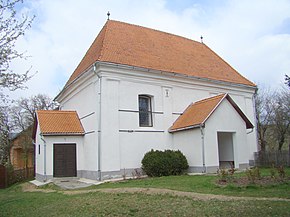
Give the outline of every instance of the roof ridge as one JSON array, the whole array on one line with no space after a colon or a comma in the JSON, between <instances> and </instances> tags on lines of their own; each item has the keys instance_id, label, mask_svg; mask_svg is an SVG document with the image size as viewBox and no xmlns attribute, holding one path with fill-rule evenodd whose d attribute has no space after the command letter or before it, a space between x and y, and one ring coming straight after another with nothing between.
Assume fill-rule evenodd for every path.
<instances>
[{"instance_id":1,"label":"roof ridge","mask_svg":"<svg viewBox=\"0 0 290 217\"><path fill-rule=\"evenodd\" d=\"M102 58L103 54L104 43L105 43L107 31L109 22L111 21L109 20L107 20L107 21L103 27L100 33L99 34L103 31L104 31L104 36L102 40L101 46L100 53L97 59L98 60L100 60ZM93 44L97 38L99 35L98 35L94 41Z\"/></svg>"},{"instance_id":2,"label":"roof ridge","mask_svg":"<svg viewBox=\"0 0 290 217\"><path fill-rule=\"evenodd\" d=\"M37 110L37 112L46 113L44 112L51 113L51 112L58 113L74 113L77 111L73 110Z\"/></svg>"},{"instance_id":3,"label":"roof ridge","mask_svg":"<svg viewBox=\"0 0 290 217\"><path fill-rule=\"evenodd\" d=\"M146 29L160 33L166 34L169 35L180 38L185 39L192 42L202 45L205 43L201 43L195 40L188 38L187 37L178 35L173 33L167 32L160 30L149 27L139 25L130 23L122 22L124 21L112 20L108 20L111 21L127 25L132 26L134 26L140 28Z\"/></svg>"},{"instance_id":4,"label":"roof ridge","mask_svg":"<svg viewBox=\"0 0 290 217\"><path fill-rule=\"evenodd\" d=\"M214 107L203 121L202 124L204 124L213 113L214 111L215 113L215 111L224 100L228 95L229 94L221 94L219 95L218 95L214 98L217 99L219 97L221 97Z\"/></svg>"},{"instance_id":5,"label":"roof ridge","mask_svg":"<svg viewBox=\"0 0 290 217\"><path fill-rule=\"evenodd\" d=\"M192 104L198 104L213 100L214 100L220 97L223 98L222 96L225 96L227 94L225 93L221 94L218 94L218 95L206 98L203 99L195 102Z\"/></svg>"}]
</instances>

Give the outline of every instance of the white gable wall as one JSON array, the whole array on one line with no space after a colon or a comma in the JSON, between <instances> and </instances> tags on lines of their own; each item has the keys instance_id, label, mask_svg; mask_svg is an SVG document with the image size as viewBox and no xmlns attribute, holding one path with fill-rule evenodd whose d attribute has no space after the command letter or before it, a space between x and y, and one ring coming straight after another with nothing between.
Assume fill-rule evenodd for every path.
<instances>
[{"instance_id":1,"label":"white gable wall","mask_svg":"<svg viewBox=\"0 0 290 217\"><path fill-rule=\"evenodd\" d=\"M219 159L218 132L228 132L233 134L233 147L235 166L237 168L244 168L248 166L250 154L250 149L247 143L246 132L246 124L229 102L225 99L218 107L205 123L205 128L203 129L204 135L204 145L205 167L205 172L216 172L219 167ZM173 133L174 149L183 151L189 163L189 172L203 172L204 170L203 166L202 135L200 127L192 129L183 131L178 131ZM228 154L225 150L224 154Z\"/></svg>"},{"instance_id":2,"label":"white gable wall","mask_svg":"<svg viewBox=\"0 0 290 217\"><path fill-rule=\"evenodd\" d=\"M210 168L207 170L214 173L219 165L218 142L217 132L228 132L233 133L233 137L234 159L236 168L243 167L241 168L247 167L249 163L249 159L251 155L249 146L247 142L247 134L246 125L244 121L241 117L227 100L225 98L215 111L206 122L204 131L205 135L205 159L206 165Z\"/></svg>"}]
</instances>

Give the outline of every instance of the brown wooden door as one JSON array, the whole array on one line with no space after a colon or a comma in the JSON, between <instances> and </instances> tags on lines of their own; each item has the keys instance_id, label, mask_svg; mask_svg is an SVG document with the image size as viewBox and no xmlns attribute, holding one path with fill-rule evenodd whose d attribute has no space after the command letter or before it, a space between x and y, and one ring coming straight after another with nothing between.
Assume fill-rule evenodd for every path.
<instances>
[{"instance_id":1,"label":"brown wooden door","mask_svg":"<svg viewBox=\"0 0 290 217\"><path fill-rule=\"evenodd\" d=\"M77 175L76 168L76 144L54 144L54 155L53 153L54 158L53 171L53 176L56 177L74 177Z\"/></svg>"}]
</instances>

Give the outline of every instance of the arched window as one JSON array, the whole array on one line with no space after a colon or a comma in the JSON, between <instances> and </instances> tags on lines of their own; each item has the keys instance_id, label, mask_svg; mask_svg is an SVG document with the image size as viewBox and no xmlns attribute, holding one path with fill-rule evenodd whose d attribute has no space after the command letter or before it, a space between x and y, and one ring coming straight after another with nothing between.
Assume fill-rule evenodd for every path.
<instances>
[{"instance_id":1,"label":"arched window","mask_svg":"<svg viewBox=\"0 0 290 217\"><path fill-rule=\"evenodd\" d=\"M152 110L151 97L147 95L139 95L139 126L142 127L152 127Z\"/></svg>"}]
</instances>

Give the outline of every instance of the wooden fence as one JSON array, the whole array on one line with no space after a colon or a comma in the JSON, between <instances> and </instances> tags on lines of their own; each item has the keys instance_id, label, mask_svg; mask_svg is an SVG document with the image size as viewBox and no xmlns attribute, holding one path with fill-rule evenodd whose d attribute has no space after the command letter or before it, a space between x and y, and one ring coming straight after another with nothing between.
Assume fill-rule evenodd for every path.
<instances>
[{"instance_id":1,"label":"wooden fence","mask_svg":"<svg viewBox=\"0 0 290 217\"><path fill-rule=\"evenodd\" d=\"M11 170L11 171L4 166L2 165L0 165L0 188L5 188L15 183L27 180L34 178L35 174L34 169L33 167L25 169Z\"/></svg>"},{"instance_id":2,"label":"wooden fence","mask_svg":"<svg viewBox=\"0 0 290 217\"><path fill-rule=\"evenodd\" d=\"M0 189L4 188L8 185L6 185L7 181L7 177L6 170L5 166L1 165L0 166Z\"/></svg>"},{"instance_id":3,"label":"wooden fence","mask_svg":"<svg viewBox=\"0 0 290 217\"><path fill-rule=\"evenodd\" d=\"M255 166L262 167L281 166L281 165L286 166L290 166L290 152L287 150L283 150L283 151L260 152L255 152L254 156L255 158Z\"/></svg>"}]
</instances>

